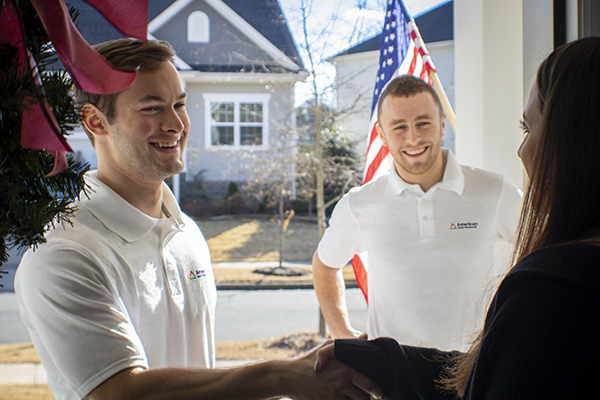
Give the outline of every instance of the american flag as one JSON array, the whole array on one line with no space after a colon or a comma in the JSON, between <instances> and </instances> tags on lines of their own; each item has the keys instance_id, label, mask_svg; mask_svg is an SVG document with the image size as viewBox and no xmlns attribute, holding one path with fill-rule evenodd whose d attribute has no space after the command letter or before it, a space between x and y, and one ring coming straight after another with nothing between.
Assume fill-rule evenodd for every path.
<instances>
[{"instance_id":1,"label":"american flag","mask_svg":"<svg viewBox=\"0 0 600 400\"><path fill-rule=\"evenodd\" d=\"M368 147L366 155L366 162L363 179L364 184L388 172L392 164L392 160L388 148L384 146L376 131L375 125L377 118L377 104L379 96L388 82L396 76L407 74L414 75L433 85L432 79L429 72L435 72L436 70L423 42L415 22L402 0L388 0L388 5L381 37L379 65L374 89ZM368 303L367 262L366 254L355 255L352 262L358 284Z\"/></svg>"}]
</instances>

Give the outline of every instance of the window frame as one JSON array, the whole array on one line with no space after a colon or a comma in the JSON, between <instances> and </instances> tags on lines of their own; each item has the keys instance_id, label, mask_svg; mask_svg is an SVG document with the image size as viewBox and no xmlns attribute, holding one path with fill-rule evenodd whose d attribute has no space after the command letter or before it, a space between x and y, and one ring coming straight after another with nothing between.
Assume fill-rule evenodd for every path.
<instances>
[{"instance_id":1,"label":"window frame","mask_svg":"<svg viewBox=\"0 0 600 400\"><path fill-rule=\"evenodd\" d=\"M207 14L202 11L194 11L188 15L187 22L187 39L188 43L210 43L210 20Z\"/></svg>"},{"instance_id":2,"label":"window frame","mask_svg":"<svg viewBox=\"0 0 600 400\"><path fill-rule=\"evenodd\" d=\"M205 147L211 149L223 151L232 150L263 150L269 148L269 121L270 117L269 102L271 94L252 94L230 93L204 93L203 95L205 116ZM233 134L234 140L232 145L216 145L212 144L212 126L228 126L221 123L213 123L211 114L212 104L216 102L234 104L234 120L231 124L233 127ZM241 123L240 118L241 103L247 103L262 104L262 123ZM241 126L262 126L262 145L241 145Z\"/></svg>"}]
</instances>

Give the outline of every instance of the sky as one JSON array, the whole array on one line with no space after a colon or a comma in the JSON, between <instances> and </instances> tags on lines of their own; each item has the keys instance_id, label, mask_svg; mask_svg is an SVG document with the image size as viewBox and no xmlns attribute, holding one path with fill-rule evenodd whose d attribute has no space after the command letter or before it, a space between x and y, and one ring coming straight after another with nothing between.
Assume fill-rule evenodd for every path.
<instances>
[{"instance_id":1,"label":"sky","mask_svg":"<svg viewBox=\"0 0 600 400\"><path fill-rule=\"evenodd\" d=\"M307 70L311 70L311 60L306 49L310 47L318 87L320 92L325 92L324 102L334 103L334 97L332 92L328 92L326 88L331 87L335 76L335 68L324 60L380 33L388 0L279 0L297 46ZM404 3L414 17L449 0L404 0ZM305 82L296 84L296 107L311 98L313 91L313 80L309 77ZM306 16L306 39L304 33L302 11L303 4Z\"/></svg>"}]
</instances>

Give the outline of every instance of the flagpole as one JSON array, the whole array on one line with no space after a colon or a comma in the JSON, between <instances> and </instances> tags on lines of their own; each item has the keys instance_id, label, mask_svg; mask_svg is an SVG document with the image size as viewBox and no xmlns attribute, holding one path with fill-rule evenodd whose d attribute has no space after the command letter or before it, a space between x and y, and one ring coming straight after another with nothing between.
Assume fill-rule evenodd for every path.
<instances>
[{"instance_id":1,"label":"flagpole","mask_svg":"<svg viewBox=\"0 0 600 400\"><path fill-rule=\"evenodd\" d=\"M375 83L370 125L368 134L369 142L365 159L364 184L376 178L389 171L389 163L391 159L388 149L382 143L375 129L377 105L379 96L389 81L401 74L408 74L422 79L432 86L438 95L444 112L455 131L455 115L440 80L435 67L422 39L415 22L406 6L402 0L387 0L388 5L381 36L379 65ZM368 266L364 254L354 256L352 263L358 285L362 291L368 304Z\"/></svg>"},{"instance_id":2,"label":"flagpole","mask_svg":"<svg viewBox=\"0 0 600 400\"><path fill-rule=\"evenodd\" d=\"M447 117L454 131L456 131L455 126L455 121L456 117L448 98L443 88L442 84L438 75L436 71L431 70L429 73L433 81L435 90L437 92Z\"/></svg>"},{"instance_id":3,"label":"flagpole","mask_svg":"<svg viewBox=\"0 0 600 400\"><path fill-rule=\"evenodd\" d=\"M456 117L448 98L444 90L440 79L437 73L437 69L434 65L430 55L422 38L418 28L412 16L408 25L412 38L422 55L423 62L427 64L427 68L429 75L433 81L433 85L439 97L446 115L454 131L456 131L455 126L455 121Z\"/></svg>"}]
</instances>

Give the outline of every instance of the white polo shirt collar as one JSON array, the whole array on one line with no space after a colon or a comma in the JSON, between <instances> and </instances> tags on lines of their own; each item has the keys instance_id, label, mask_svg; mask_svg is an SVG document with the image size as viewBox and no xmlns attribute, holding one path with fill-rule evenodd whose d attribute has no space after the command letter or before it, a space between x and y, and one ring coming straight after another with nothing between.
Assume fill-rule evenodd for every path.
<instances>
[{"instance_id":1,"label":"white polo shirt collar","mask_svg":"<svg viewBox=\"0 0 600 400\"><path fill-rule=\"evenodd\" d=\"M110 230L128 242L134 242L142 237L155 227L159 219L149 216L130 204L94 175L89 173L85 175L86 183L90 186L91 190L88 195L82 194L79 206L86 208ZM171 219L176 229L181 229L185 225L182 218L182 214L177 202L168 186L163 181L163 210L165 217Z\"/></svg>"},{"instance_id":2,"label":"white polo shirt collar","mask_svg":"<svg viewBox=\"0 0 600 400\"><path fill-rule=\"evenodd\" d=\"M446 160L446 166L442 180L434 185L428 192L440 189L456 192L460 197L464 190L464 183L465 179L460 166L454 154L448 149L442 147L442 155ZM410 184L404 181L397 173L393 164L387 182L385 193L386 196L391 196L398 195L406 190L410 190L420 194L424 194L419 185L415 184Z\"/></svg>"}]
</instances>

